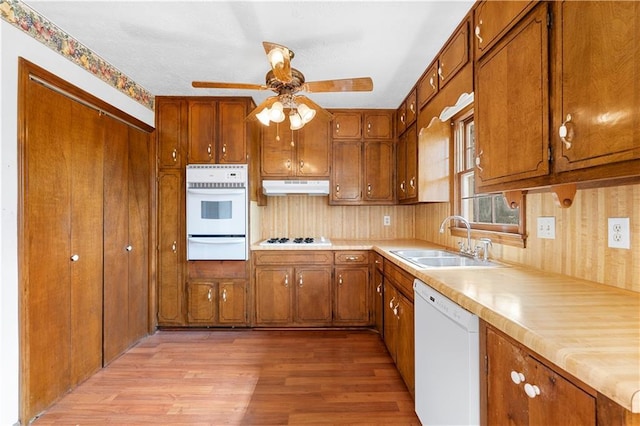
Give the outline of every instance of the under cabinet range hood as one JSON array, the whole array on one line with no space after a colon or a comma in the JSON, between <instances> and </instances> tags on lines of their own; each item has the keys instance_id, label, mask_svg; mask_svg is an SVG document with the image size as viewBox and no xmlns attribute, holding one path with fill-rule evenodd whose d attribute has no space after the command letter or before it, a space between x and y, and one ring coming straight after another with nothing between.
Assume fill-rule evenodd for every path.
<instances>
[{"instance_id":1,"label":"under cabinet range hood","mask_svg":"<svg viewBox=\"0 0 640 426\"><path fill-rule=\"evenodd\" d=\"M321 196L329 194L329 180L263 180L262 182L263 194L270 196L282 196L290 194L296 194L317 195Z\"/></svg>"}]
</instances>

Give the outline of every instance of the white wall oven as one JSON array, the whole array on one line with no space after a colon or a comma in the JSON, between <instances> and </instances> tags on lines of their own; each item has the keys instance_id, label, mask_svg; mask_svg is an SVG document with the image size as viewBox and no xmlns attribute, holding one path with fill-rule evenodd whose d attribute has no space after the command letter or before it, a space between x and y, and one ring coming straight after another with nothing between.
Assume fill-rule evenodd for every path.
<instances>
[{"instance_id":1,"label":"white wall oven","mask_svg":"<svg viewBox=\"0 0 640 426\"><path fill-rule=\"evenodd\" d=\"M187 256L188 260L248 260L247 236L248 232L248 187L247 165L231 165L193 164L186 167L186 206Z\"/></svg>"}]
</instances>

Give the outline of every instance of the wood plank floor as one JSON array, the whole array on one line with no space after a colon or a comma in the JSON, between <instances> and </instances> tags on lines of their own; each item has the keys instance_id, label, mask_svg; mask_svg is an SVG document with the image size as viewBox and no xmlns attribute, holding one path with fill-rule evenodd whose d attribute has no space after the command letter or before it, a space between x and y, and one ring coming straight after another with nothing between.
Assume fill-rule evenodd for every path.
<instances>
[{"instance_id":1,"label":"wood plank floor","mask_svg":"<svg viewBox=\"0 0 640 426\"><path fill-rule=\"evenodd\" d=\"M394 425L420 425L413 408L413 401L381 339L375 332L365 331L319 330L315 331L281 330L190 330L186 331L160 331L148 337L68 394L35 421L36 425L134 424L195 425L367 424Z\"/></svg>"}]
</instances>

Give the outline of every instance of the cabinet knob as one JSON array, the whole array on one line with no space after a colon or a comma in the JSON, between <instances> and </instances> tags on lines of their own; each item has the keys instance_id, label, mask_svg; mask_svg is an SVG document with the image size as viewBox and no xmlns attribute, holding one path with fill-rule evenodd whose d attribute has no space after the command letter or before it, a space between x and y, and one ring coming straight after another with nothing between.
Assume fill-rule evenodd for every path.
<instances>
[{"instance_id":1,"label":"cabinet knob","mask_svg":"<svg viewBox=\"0 0 640 426\"><path fill-rule=\"evenodd\" d=\"M175 163L177 160L177 149L173 149L172 154L172 158Z\"/></svg>"},{"instance_id":2,"label":"cabinet knob","mask_svg":"<svg viewBox=\"0 0 640 426\"><path fill-rule=\"evenodd\" d=\"M481 44L483 43L483 39L481 36L481 30L480 26L482 23L482 19L477 26L475 28L475 35L479 42L479 44Z\"/></svg>"},{"instance_id":3,"label":"cabinet knob","mask_svg":"<svg viewBox=\"0 0 640 426\"><path fill-rule=\"evenodd\" d=\"M73 254L70 258L71 261L73 262L77 262L79 259L79 255L77 254Z\"/></svg>"},{"instance_id":4,"label":"cabinet knob","mask_svg":"<svg viewBox=\"0 0 640 426\"><path fill-rule=\"evenodd\" d=\"M227 301L227 290L225 289L223 289L222 294L222 301L226 303Z\"/></svg>"},{"instance_id":5,"label":"cabinet knob","mask_svg":"<svg viewBox=\"0 0 640 426\"><path fill-rule=\"evenodd\" d=\"M134 248L130 245L127 245L125 248L125 249L127 252L131 252L133 249Z\"/></svg>"},{"instance_id":6,"label":"cabinet knob","mask_svg":"<svg viewBox=\"0 0 640 426\"><path fill-rule=\"evenodd\" d=\"M528 397L533 399L534 398L539 395L540 395L540 390L538 386L536 385L532 385L528 383L527 382L524 386L524 390Z\"/></svg>"},{"instance_id":7,"label":"cabinet knob","mask_svg":"<svg viewBox=\"0 0 640 426\"><path fill-rule=\"evenodd\" d=\"M515 384L519 384L525 381L525 377L523 373L514 371L511 371L511 379Z\"/></svg>"},{"instance_id":8,"label":"cabinet knob","mask_svg":"<svg viewBox=\"0 0 640 426\"><path fill-rule=\"evenodd\" d=\"M172 252L176 253L177 249L177 243L175 240L172 245Z\"/></svg>"},{"instance_id":9,"label":"cabinet knob","mask_svg":"<svg viewBox=\"0 0 640 426\"><path fill-rule=\"evenodd\" d=\"M567 114L566 119L559 128L558 132L561 140L564 143L567 150L571 149L573 140L574 133L573 126L570 125L572 118L571 114Z\"/></svg>"}]
</instances>

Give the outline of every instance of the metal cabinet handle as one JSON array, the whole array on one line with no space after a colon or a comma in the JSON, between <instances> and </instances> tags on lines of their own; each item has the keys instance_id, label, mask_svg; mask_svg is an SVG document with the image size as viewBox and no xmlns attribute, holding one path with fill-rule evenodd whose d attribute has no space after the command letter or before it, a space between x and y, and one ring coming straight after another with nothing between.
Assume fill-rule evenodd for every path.
<instances>
[{"instance_id":1,"label":"metal cabinet handle","mask_svg":"<svg viewBox=\"0 0 640 426\"><path fill-rule=\"evenodd\" d=\"M73 262L77 262L79 259L79 255L77 254L73 254L70 258L71 261Z\"/></svg>"},{"instance_id":2,"label":"metal cabinet handle","mask_svg":"<svg viewBox=\"0 0 640 426\"><path fill-rule=\"evenodd\" d=\"M304 168L304 160L300 160L300 162L299 166L301 170Z\"/></svg>"},{"instance_id":3,"label":"metal cabinet handle","mask_svg":"<svg viewBox=\"0 0 640 426\"><path fill-rule=\"evenodd\" d=\"M301 272L299 275L299 280L298 284L301 289L303 286L303 276Z\"/></svg>"},{"instance_id":4,"label":"metal cabinet handle","mask_svg":"<svg viewBox=\"0 0 640 426\"><path fill-rule=\"evenodd\" d=\"M413 113L415 114L416 110L415 111L415 106L414 102L412 102L409 107L409 110Z\"/></svg>"},{"instance_id":5,"label":"metal cabinet handle","mask_svg":"<svg viewBox=\"0 0 640 426\"><path fill-rule=\"evenodd\" d=\"M344 258L348 261L358 261L359 259L359 257L357 256L347 256Z\"/></svg>"},{"instance_id":6,"label":"metal cabinet handle","mask_svg":"<svg viewBox=\"0 0 640 426\"><path fill-rule=\"evenodd\" d=\"M481 30L480 25L482 24L482 20L480 20L479 25L478 24L475 28L475 35L479 42L479 44L481 44L483 43L483 39L481 36Z\"/></svg>"},{"instance_id":7,"label":"metal cabinet handle","mask_svg":"<svg viewBox=\"0 0 640 426\"><path fill-rule=\"evenodd\" d=\"M222 151L223 155L226 155L226 151L227 151L226 147L226 143L225 142L222 146Z\"/></svg>"},{"instance_id":8,"label":"metal cabinet handle","mask_svg":"<svg viewBox=\"0 0 640 426\"><path fill-rule=\"evenodd\" d=\"M434 76L431 76L429 82L431 86L435 91L436 87L434 83Z\"/></svg>"},{"instance_id":9,"label":"metal cabinet handle","mask_svg":"<svg viewBox=\"0 0 640 426\"><path fill-rule=\"evenodd\" d=\"M339 193L340 191L340 185L338 184L336 184L336 192Z\"/></svg>"},{"instance_id":10,"label":"metal cabinet handle","mask_svg":"<svg viewBox=\"0 0 640 426\"><path fill-rule=\"evenodd\" d=\"M222 296L222 301L226 303L227 301L227 290L225 289L223 289Z\"/></svg>"},{"instance_id":11,"label":"metal cabinet handle","mask_svg":"<svg viewBox=\"0 0 640 426\"><path fill-rule=\"evenodd\" d=\"M372 187L371 184L368 184L367 187L367 194L370 195L371 195L372 191Z\"/></svg>"},{"instance_id":12,"label":"metal cabinet handle","mask_svg":"<svg viewBox=\"0 0 640 426\"><path fill-rule=\"evenodd\" d=\"M405 114L403 113L400 118L401 121L404 125L406 121L405 117Z\"/></svg>"},{"instance_id":13,"label":"metal cabinet handle","mask_svg":"<svg viewBox=\"0 0 640 426\"><path fill-rule=\"evenodd\" d=\"M395 300L395 297L394 297L390 300L389 305L390 309L393 309L393 305Z\"/></svg>"},{"instance_id":14,"label":"metal cabinet handle","mask_svg":"<svg viewBox=\"0 0 640 426\"><path fill-rule=\"evenodd\" d=\"M519 384L525 381L525 377L523 373L515 371L511 371L510 376L511 376L511 380L516 384Z\"/></svg>"},{"instance_id":15,"label":"metal cabinet handle","mask_svg":"<svg viewBox=\"0 0 640 426\"><path fill-rule=\"evenodd\" d=\"M371 129L372 127L371 122L368 122L367 127L367 133L371 133Z\"/></svg>"},{"instance_id":16,"label":"metal cabinet handle","mask_svg":"<svg viewBox=\"0 0 640 426\"><path fill-rule=\"evenodd\" d=\"M289 282L288 274L285 274L285 278L284 285L286 288L287 286L288 288Z\"/></svg>"},{"instance_id":17,"label":"metal cabinet handle","mask_svg":"<svg viewBox=\"0 0 640 426\"><path fill-rule=\"evenodd\" d=\"M210 303L212 300L212 290L210 287L207 294L207 298Z\"/></svg>"},{"instance_id":18,"label":"metal cabinet handle","mask_svg":"<svg viewBox=\"0 0 640 426\"><path fill-rule=\"evenodd\" d=\"M343 279L341 273L339 276L338 282L340 286L343 284Z\"/></svg>"},{"instance_id":19,"label":"metal cabinet handle","mask_svg":"<svg viewBox=\"0 0 640 426\"><path fill-rule=\"evenodd\" d=\"M286 164L287 169L291 169L291 159L287 159Z\"/></svg>"},{"instance_id":20,"label":"metal cabinet handle","mask_svg":"<svg viewBox=\"0 0 640 426\"><path fill-rule=\"evenodd\" d=\"M415 189L416 186L415 185L416 178L414 177L412 177L409 184L412 189Z\"/></svg>"},{"instance_id":21,"label":"metal cabinet handle","mask_svg":"<svg viewBox=\"0 0 640 426\"><path fill-rule=\"evenodd\" d=\"M403 193L405 192L405 181L402 181L400 185L400 188Z\"/></svg>"},{"instance_id":22,"label":"metal cabinet handle","mask_svg":"<svg viewBox=\"0 0 640 426\"><path fill-rule=\"evenodd\" d=\"M440 64L440 66L438 68L438 74L441 80L444 80L442 64Z\"/></svg>"},{"instance_id":23,"label":"metal cabinet handle","mask_svg":"<svg viewBox=\"0 0 640 426\"><path fill-rule=\"evenodd\" d=\"M380 283L376 288L377 293L381 294L382 292L382 283Z\"/></svg>"},{"instance_id":24,"label":"metal cabinet handle","mask_svg":"<svg viewBox=\"0 0 640 426\"><path fill-rule=\"evenodd\" d=\"M574 134L573 126L569 127L569 123L573 124L572 123L572 118L571 114L567 114L566 119L559 128L558 132L561 140L565 144L566 150L571 149L573 140Z\"/></svg>"},{"instance_id":25,"label":"metal cabinet handle","mask_svg":"<svg viewBox=\"0 0 640 426\"><path fill-rule=\"evenodd\" d=\"M399 312L400 314L399 307L399 303L397 303L392 309L395 316L399 318Z\"/></svg>"},{"instance_id":26,"label":"metal cabinet handle","mask_svg":"<svg viewBox=\"0 0 640 426\"><path fill-rule=\"evenodd\" d=\"M172 245L172 252L176 253L177 249L177 243L175 240Z\"/></svg>"},{"instance_id":27,"label":"metal cabinet handle","mask_svg":"<svg viewBox=\"0 0 640 426\"><path fill-rule=\"evenodd\" d=\"M125 248L125 249L127 252L131 252L133 249L134 248L130 245L127 245Z\"/></svg>"},{"instance_id":28,"label":"metal cabinet handle","mask_svg":"<svg viewBox=\"0 0 640 426\"><path fill-rule=\"evenodd\" d=\"M340 127L340 123L338 122L336 122L336 133L339 133Z\"/></svg>"},{"instance_id":29,"label":"metal cabinet handle","mask_svg":"<svg viewBox=\"0 0 640 426\"><path fill-rule=\"evenodd\" d=\"M212 145L210 144L208 144L207 151L209 158L211 158L212 150Z\"/></svg>"},{"instance_id":30,"label":"metal cabinet handle","mask_svg":"<svg viewBox=\"0 0 640 426\"><path fill-rule=\"evenodd\" d=\"M175 163L177 160L177 149L173 149L172 154L172 158Z\"/></svg>"}]
</instances>

